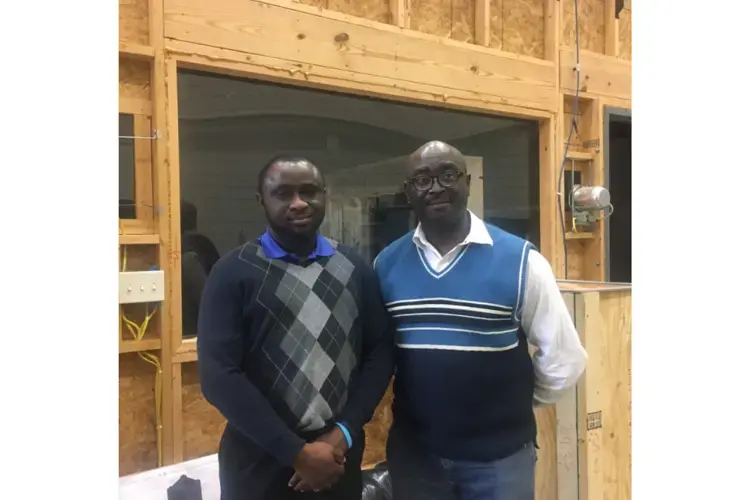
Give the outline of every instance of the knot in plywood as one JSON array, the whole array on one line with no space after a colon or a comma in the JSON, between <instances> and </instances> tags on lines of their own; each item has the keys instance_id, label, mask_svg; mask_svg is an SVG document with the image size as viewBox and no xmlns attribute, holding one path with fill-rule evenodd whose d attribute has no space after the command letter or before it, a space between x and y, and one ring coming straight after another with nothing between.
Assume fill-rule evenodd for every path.
<instances>
[{"instance_id":1,"label":"knot in plywood","mask_svg":"<svg viewBox=\"0 0 751 500\"><path fill-rule=\"evenodd\" d=\"M348 42L350 37L349 36L346 32L342 32L342 33L337 34L334 39L335 42L340 44L344 44Z\"/></svg>"}]
</instances>

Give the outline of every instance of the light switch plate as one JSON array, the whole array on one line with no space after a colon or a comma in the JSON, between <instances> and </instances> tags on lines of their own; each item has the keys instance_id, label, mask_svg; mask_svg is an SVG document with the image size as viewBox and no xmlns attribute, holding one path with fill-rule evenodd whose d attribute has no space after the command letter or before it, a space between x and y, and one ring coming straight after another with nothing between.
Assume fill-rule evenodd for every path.
<instances>
[{"instance_id":1,"label":"light switch plate","mask_svg":"<svg viewBox=\"0 0 751 500\"><path fill-rule=\"evenodd\" d=\"M119 281L119 304L160 302L164 300L164 270L157 270L155 271L144 271L120 272Z\"/></svg>"}]
</instances>

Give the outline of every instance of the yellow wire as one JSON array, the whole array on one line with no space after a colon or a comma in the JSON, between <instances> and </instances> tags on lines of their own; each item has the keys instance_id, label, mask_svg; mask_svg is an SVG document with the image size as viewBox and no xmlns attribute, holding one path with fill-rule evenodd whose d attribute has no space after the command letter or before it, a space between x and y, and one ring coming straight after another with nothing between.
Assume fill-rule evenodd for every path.
<instances>
[{"instance_id":1,"label":"yellow wire","mask_svg":"<svg viewBox=\"0 0 751 500\"><path fill-rule=\"evenodd\" d=\"M162 437L162 373L161 363L158 357L149 352L139 351L138 354L143 360L153 365L156 369L154 390L155 396L155 413L157 446L157 461L159 467L163 466ZM156 308L149 313L148 304L146 307L146 315L143 322L139 325L131 320L122 312L122 319L125 323L128 330L135 341L141 341L145 335L150 321L156 312ZM122 272L125 272L127 265L127 247L123 247Z\"/></svg>"}]
</instances>

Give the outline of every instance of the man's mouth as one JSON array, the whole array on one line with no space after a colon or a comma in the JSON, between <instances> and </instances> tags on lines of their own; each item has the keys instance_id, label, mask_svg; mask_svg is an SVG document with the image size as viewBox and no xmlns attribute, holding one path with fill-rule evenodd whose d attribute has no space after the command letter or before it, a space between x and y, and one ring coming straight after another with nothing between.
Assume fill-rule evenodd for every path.
<instances>
[{"instance_id":1,"label":"man's mouth","mask_svg":"<svg viewBox=\"0 0 751 500\"><path fill-rule=\"evenodd\" d=\"M426 203L426 206L433 207L440 207L450 205L450 201L448 200L437 200Z\"/></svg>"},{"instance_id":2,"label":"man's mouth","mask_svg":"<svg viewBox=\"0 0 751 500\"><path fill-rule=\"evenodd\" d=\"M293 224L298 225L306 224L312 221L312 217L311 216L307 216L305 217L299 217L291 218L290 217L289 222Z\"/></svg>"}]
</instances>

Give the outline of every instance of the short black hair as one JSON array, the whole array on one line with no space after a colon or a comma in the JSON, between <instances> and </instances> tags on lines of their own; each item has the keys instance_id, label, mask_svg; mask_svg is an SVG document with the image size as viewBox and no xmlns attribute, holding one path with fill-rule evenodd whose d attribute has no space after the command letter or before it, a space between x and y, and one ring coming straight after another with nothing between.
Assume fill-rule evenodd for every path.
<instances>
[{"instance_id":1,"label":"short black hair","mask_svg":"<svg viewBox=\"0 0 751 500\"><path fill-rule=\"evenodd\" d=\"M263 185L268 175L269 170L278 163L295 162L306 162L313 166L321 177L321 178L325 186L325 179L322 172L310 159L303 157L298 157L284 154L280 154L273 157L262 167L258 173L257 182L257 193L262 194Z\"/></svg>"}]
</instances>

